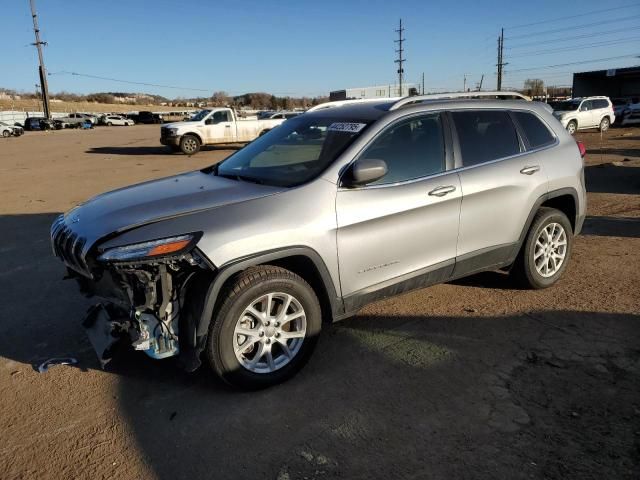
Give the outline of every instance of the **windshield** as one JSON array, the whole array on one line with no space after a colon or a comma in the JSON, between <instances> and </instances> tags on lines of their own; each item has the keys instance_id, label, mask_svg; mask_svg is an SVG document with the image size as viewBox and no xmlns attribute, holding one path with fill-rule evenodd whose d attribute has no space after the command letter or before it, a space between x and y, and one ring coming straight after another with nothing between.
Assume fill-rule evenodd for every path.
<instances>
[{"instance_id":1,"label":"windshield","mask_svg":"<svg viewBox=\"0 0 640 480\"><path fill-rule=\"evenodd\" d=\"M212 110L201 110L201 111L192 116L190 120L193 121L199 121L204 119L211 111Z\"/></svg>"},{"instance_id":2,"label":"windshield","mask_svg":"<svg viewBox=\"0 0 640 480\"><path fill-rule=\"evenodd\" d=\"M572 111L577 110L581 102L580 100L569 100L571 101L566 101L560 102L555 106L555 110L558 111Z\"/></svg>"},{"instance_id":3,"label":"windshield","mask_svg":"<svg viewBox=\"0 0 640 480\"><path fill-rule=\"evenodd\" d=\"M369 125L370 121L336 119L302 115L285 122L254 141L218 165L214 171L220 176L269 185L291 187L304 183L314 178L327 168L354 140Z\"/></svg>"}]
</instances>

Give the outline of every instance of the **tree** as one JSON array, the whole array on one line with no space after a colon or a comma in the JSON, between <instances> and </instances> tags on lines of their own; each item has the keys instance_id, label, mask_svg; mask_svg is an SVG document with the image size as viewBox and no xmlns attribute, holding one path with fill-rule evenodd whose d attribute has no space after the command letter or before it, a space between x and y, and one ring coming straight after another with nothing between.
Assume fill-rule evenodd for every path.
<instances>
[{"instance_id":1,"label":"tree","mask_svg":"<svg viewBox=\"0 0 640 480\"><path fill-rule=\"evenodd\" d=\"M211 101L213 106L221 107L229 104L231 100L230 96L224 91L217 91L212 94Z\"/></svg>"},{"instance_id":2,"label":"tree","mask_svg":"<svg viewBox=\"0 0 640 480\"><path fill-rule=\"evenodd\" d=\"M544 95L544 84L543 80L539 79L528 79L524 81L524 90L528 96L540 96Z\"/></svg>"}]
</instances>

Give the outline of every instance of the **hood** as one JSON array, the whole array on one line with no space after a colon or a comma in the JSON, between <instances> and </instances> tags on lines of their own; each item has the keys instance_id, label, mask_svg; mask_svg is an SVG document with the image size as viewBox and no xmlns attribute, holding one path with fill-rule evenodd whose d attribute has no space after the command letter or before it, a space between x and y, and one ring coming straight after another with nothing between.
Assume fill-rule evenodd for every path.
<instances>
[{"instance_id":1,"label":"hood","mask_svg":"<svg viewBox=\"0 0 640 480\"><path fill-rule=\"evenodd\" d=\"M175 128L193 126L201 125L203 124L199 121L182 121L180 122L176 122L163 124L161 128Z\"/></svg>"},{"instance_id":2,"label":"hood","mask_svg":"<svg viewBox=\"0 0 640 480\"><path fill-rule=\"evenodd\" d=\"M98 240L106 236L151 223L178 216L254 199L277 193L286 188L261 185L218 177L212 174L196 171L126 187L99 195L72 209L64 215L65 224L75 233L86 240L85 253Z\"/></svg>"}]
</instances>

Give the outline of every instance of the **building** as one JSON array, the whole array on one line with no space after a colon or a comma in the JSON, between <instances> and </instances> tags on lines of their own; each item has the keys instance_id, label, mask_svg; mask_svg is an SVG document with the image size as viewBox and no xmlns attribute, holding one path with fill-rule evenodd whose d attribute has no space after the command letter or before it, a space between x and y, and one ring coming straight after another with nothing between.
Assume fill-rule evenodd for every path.
<instances>
[{"instance_id":1,"label":"building","mask_svg":"<svg viewBox=\"0 0 640 480\"><path fill-rule=\"evenodd\" d=\"M580 97L602 95L610 97L640 97L640 66L575 73L573 75L573 97Z\"/></svg>"},{"instance_id":2,"label":"building","mask_svg":"<svg viewBox=\"0 0 640 480\"><path fill-rule=\"evenodd\" d=\"M418 94L420 90L419 84L413 83L403 83L401 93L397 84L382 85L365 87L350 88L342 90L330 91L330 100L333 101L351 99L365 99L393 97L401 97Z\"/></svg>"}]
</instances>

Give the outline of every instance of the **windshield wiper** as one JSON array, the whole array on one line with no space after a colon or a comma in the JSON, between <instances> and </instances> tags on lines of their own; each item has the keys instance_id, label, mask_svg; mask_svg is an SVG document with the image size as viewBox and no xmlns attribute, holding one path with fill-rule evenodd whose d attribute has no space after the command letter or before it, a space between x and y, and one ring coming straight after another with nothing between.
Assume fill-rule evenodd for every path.
<instances>
[{"instance_id":1,"label":"windshield wiper","mask_svg":"<svg viewBox=\"0 0 640 480\"><path fill-rule=\"evenodd\" d=\"M244 175L230 174L225 174L217 172L217 176L224 178L240 181L244 181L250 183L261 184L265 184L262 180L257 178Z\"/></svg>"}]
</instances>

